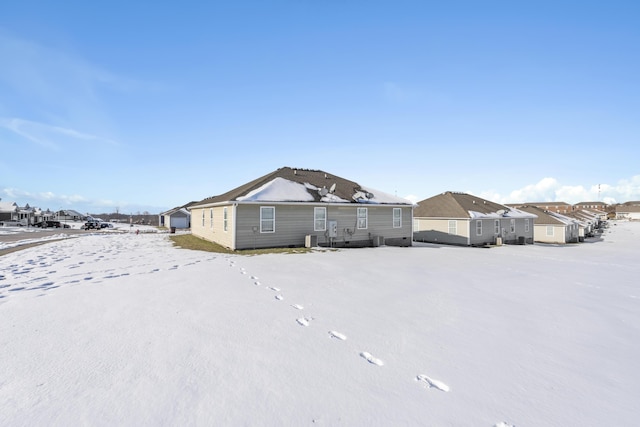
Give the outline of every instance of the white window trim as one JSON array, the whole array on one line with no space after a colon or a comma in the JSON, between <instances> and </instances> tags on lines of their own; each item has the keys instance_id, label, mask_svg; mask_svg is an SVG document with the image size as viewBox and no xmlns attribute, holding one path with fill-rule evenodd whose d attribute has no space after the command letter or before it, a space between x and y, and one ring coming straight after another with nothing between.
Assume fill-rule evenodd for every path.
<instances>
[{"instance_id":1,"label":"white window trim","mask_svg":"<svg viewBox=\"0 0 640 427\"><path fill-rule=\"evenodd\" d=\"M500 220L496 219L495 221L494 219L494 233L495 235L499 235L500 233Z\"/></svg>"},{"instance_id":2,"label":"white window trim","mask_svg":"<svg viewBox=\"0 0 640 427\"><path fill-rule=\"evenodd\" d=\"M530 230L530 222L528 218L525 218L525 232L529 232Z\"/></svg>"},{"instance_id":3,"label":"white window trim","mask_svg":"<svg viewBox=\"0 0 640 427\"><path fill-rule=\"evenodd\" d=\"M510 222L510 231L511 233L515 233L516 229L516 224L515 219L511 219Z\"/></svg>"},{"instance_id":4,"label":"white window trim","mask_svg":"<svg viewBox=\"0 0 640 427\"><path fill-rule=\"evenodd\" d=\"M400 208L393 208L393 220L392 218L393 224L393 228L401 228L402 226L402 209ZM397 219L397 223L396 225L396 221ZM398 215L395 214L398 213Z\"/></svg>"},{"instance_id":5,"label":"white window trim","mask_svg":"<svg viewBox=\"0 0 640 427\"><path fill-rule=\"evenodd\" d=\"M477 220L476 223L476 234L477 236L481 236L482 234L482 220Z\"/></svg>"},{"instance_id":6,"label":"white window trim","mask_svg":"<svg viewBox=\"0 0 640 427\"><path fill-rule=\"evenodd\" d=\"M453 235L457 235L457 221L455 220L448 220L448 234ZM453 229L453 233L452 231Z\"/></svg>"},{"instance_id":7,"label":"white window trim","mask_svg":"<svg viewBox=\"0 0 640 427\"><path fill-rule=\"evenodd\" d=\"M214 218L213 208L210 208L210 227L212 230L214 225L213 216Z\"/></svg>"},{"instance_id":8,"label":"white window trim","mask_svg":"<svg viewBox=\"0 0 640 427\"><path fill-rule=\"evenodd\" d=\"M368 208L358 207L357 210L357 229L367 229L368 227ZM364 220L364 226L361 226L361 220ZM364 217L361 217L361 212L364 212Z\"/></svg>"},{"instance_id":9,"label":"white window trim","mask_svg":"<svg viewBox=\"0 0 640 427\"><path fill-rule=\"evenodd\" d=\"M260 233L275 233L275 206L261 206L260 209ZM273 214L273 218L271 219L264 220L263 217L263 210L266 210L264 209L268 209L272 210ZM271 221L272 223L272 230L264 231L263 228L263 221Z\"/></svg>"},{"instance_id":10,"label":"white window trim","mask_svg":"<svg viewBox=\"0 0 640 427\"><path fill-rule=\"evenodd\" d=\"M228 231L228 209L229 208L225 207L223 209L223 231L226 232Z\"/></svg>"},{"instance_id":11,"label":"white window trim","mask_svg":"<svg viewBox=\"0 0 640 427\"><path fill-rule=\"evenodd\" d=\"M326 231L326 222L327 220L326 207L314 207L314 231ZM318 214L319 212L323 212L322 218L320 219L318 218ZM317 227L318 223L321 219L322 221L322 227Z\"/></svg>"},{"instance_id":12,"label":"white window trim","mask_svg":"<svg viewBox=\"0 0 640 427\"><path fill-rule=\"evenodd\" d=\"M202 209L202 227L205 227L205 209Z\"/></svg>"},{"instance_id":13,"label":"white window trim","mask_svg":"<svg viewBox=\"0 0 640 427\"><path fill-rule=\"evenodd\" d=\"M546 235L549 236L554 236L554 227L552 225L548 225L546 228Z\"/></svg>"}]
</instances>

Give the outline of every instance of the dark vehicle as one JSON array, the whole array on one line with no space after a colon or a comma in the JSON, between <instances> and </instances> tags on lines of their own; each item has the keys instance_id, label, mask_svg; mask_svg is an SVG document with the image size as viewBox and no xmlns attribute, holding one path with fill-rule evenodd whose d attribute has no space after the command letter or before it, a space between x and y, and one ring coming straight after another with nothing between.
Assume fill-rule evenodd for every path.
<instances>
[{"instance_id":1,"label":"dark vehicle","mask_svg":"<svg viewBox=\"0 0 640 427\"><path fill-rule=\"evenodd\" d=\"M42 221L34 224L34 227L47 228L70 228L69 224L64 224L59 221L47 220L46 221Z\"/></svg>"},{"instance_id":2,"label":"dark vehicle","mask_svg":"<svg viewBox=\"0 0 640 427\"><path fill-rule=\"evenodd\" d=\"M85 223L82 228L86 230L93 229L100 229L101 227L99 222L95 221L89 221Z\"/></svg>"}]
</instances>

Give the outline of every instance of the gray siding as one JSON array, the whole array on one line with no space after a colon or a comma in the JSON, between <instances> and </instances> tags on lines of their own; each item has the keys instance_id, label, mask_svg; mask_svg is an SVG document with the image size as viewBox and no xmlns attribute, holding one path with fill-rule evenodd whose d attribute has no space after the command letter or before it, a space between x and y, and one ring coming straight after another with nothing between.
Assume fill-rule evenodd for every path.
<instances>
[{"instance_id":1,"label":"gray siding","mask_svg":"<svg viewBox=\"0 0 640 427\"><path fill-rule=\"evenodd\" d=\"M320 205L272 205L268 203L262 204L242 204L237 207L236 249L296 246L304 246L306 235L317 235L319 245L329 245L330 241L327 231L314 231L314 207L327 207L327 229L329 221L337 221L337 236L332 242L334 246L371 246L372 236L382 236L386 244L410 246L411 242L411 207L402 207L402 226L398 228L393 228L393 206L365 205L344 206ZM260 233L260 206L275 206L275 233ZM368 223L366 229L357 229L357 207L366 207L368 214Z\"/></svg>"},{"instance_id":2,"label":"gray siding","mask_svg":"<svg viewBox=\"0 0 640 427\"><path fill-rule=\"evenodd\" d=\"M528 231L526 231L526 218L515 218L515 231L511 232L511 218L503 218L457 219L457 234L449 234L448 229L449 219L417 219L419 226L413 237L415 241L446 244L479 246L495 244L497 237L501 237L504 244L533 243L534 223L533 217L528 219L529 223ZM481 234L477 235L477 222L482 222ZM499 220L499 233L495 231L495 220Z\"/></svg>"}]
</instances>

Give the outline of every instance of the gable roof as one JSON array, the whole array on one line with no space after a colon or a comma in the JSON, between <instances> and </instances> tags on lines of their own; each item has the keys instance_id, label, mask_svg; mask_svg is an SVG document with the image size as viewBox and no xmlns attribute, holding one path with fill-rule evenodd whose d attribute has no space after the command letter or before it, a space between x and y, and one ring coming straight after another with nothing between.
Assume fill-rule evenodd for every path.
<instances>
[{"instance_id":1,"label":"gable roof","mask_svg":"<svg viewBox=\"0 0 640 427\"><path fill-rule=\"evenodd\" d=\"M535 225L560 225L565 226L570 224L577 220L575 220L563 215L559 214L555 212L545 210L536 206L523 206L518 209L526 212L531 213L537 216L535 221Z\"/></svg>"},{"instance_id":2,"label":"gable roof","mask_svg":"<svg viewBox=\"0 0 640 427\"><path fill-rule=\"evenodd\" d=\"M404 205L412 205L410 201L362 186L356 182L330 174L321 170L304 169L283 167L220 195L206 198L191 206L233 202L313 202L336 203L360 203Z\"/></svg>"},{"instance_id":3,"label":"gable roof","mask_svg":"<svg viewBox=\"0 0 640 427\"><path fill-rule=\"evenodd\" d=\"M513 208L483 199L466 193L454 192L449 191L424 200L417 203L417 207L414 208L414 217L439 218L491 218L510 217L535 218L535 215Z\"/></svg>"},{"instance_id":4,"label":"gable roof","mask_svg":"<svg viewBox=\"0 0 640 427\"><path fill-rule=\"evenodd\" d=\"M4 202L0 201L0 212L16 212L18 208L17 204L14 202Z\"/></svg>"}]
</instances>

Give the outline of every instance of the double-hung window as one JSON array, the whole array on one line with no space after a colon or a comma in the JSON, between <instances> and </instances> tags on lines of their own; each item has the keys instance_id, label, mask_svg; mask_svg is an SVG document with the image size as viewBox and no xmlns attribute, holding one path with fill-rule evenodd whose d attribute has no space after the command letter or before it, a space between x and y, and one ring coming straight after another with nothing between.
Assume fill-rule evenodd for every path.
<instances>
[{"instance_id":1,"label":"double-hung window","mask_svg":"<svg viewBox=\"0 0 640 427\"><path fill-rule=\"evenodd\" d=\"M210 228L213 229L213 208L210 208Z\"/></svg>"},{"instance_id":2,"label":"double-hung window","mask_svg":"<svg viewBox=\"0 0 640 427\"><path fill-rule=\"evenodd\" d=\"M368 225L368 212L367 208L363 208L359 207L358 209L357 207L357 228L360 229L367 229Z\"/></svg>"},{"instance_id":3,"label":"double-hung window","mask_svg":"<svg viewBox=\"0 0 640 427\"><path fill-rule=\"evenodd\" d=\"M228 231L228 209L229 208L225 207L223 209L223 231L226 232Z\"/></svg>"},{"instance_id":4,"label":"double-hung window","mask_svg":"<svg viewBox=\"0 0 640 427\"><path fill-rule=\"evenodd\" d=\"M494 234L496 235L500 234L500 220L494 220Z\"/></svg>"},{"instance_id":5,"label":"double-hung window","mask_svg":"<svg viewBox=\"0 0 640 427\"><path fill-rule=\"evenodd\" d=\"M315 207L314 210L314 231L325 231L326 229L326 208L324 207Z\"/></svg>"},{"instance_id":6,"label":"double-hung window","mask_svg":"<svg viewBox=\"0 0 640 427\"><path fill-rule=\"evenodd\" d=\"M554 227L552 226L547 226L546 229L546 235L549 236L553 236L554 234Z\"/></svg>"},{"instance_id":7,"label":"double-hung window","mask_svg":"<svg viewBox=\"0 0 640 427\"><path fill-rule=\"evenodd\" d=\"M401 208L393 208L393 228L401 228L402 226L402 212Z\"/></svg>"},{"instance_id":8,"label":"double-hung window","mask_svg":"<svg viewBox=\"0 0 640 427\"><path fill-rule=\"evenodd\" d=\"M449 220L448 223L448 233L452 235L456 235L457 233L457 221L455 220Z\"/></svg>"},{"instance_id":9,"label":"double-hung window","mask_svg":"<svg viewBox=\"0 0 640 427\"><path fill-rule=\"evenodd\" d=\"M482 220L477 220L476 223L476 234L477 236L481 236L482 234Z\"/></svg>"},{"instance_id":10,"label":"double-hung window","mask_svg":"<svg viewBox=\"0 0 640 427\"><path fill-rule=\"evenodd\" d=\"M206 226L205 225L205 211L203 208L202 213L202 227Z\"/></svg>"},{"instance_id":11,"label":"double-hung window","mask_svg":"<svg viewBox=\"0 0 640 427\"><path fill-rule=\"evenodd\" d=\"M275 207L260 207L260 233L275 233Z\"/></svg>"},{"instance_id":12,"label":"double-hung window","mask_svg":"<svg viewBox=\"0 0 640 427\"><path fill-rule=\"evenodd\" d=\"M526 218L525 221L525 232L529 232L530 230L530 223L528 218Z\"/></svg>"},{"instance_id":13,"label":"double-hung window","mask_svg":"<svg viewBox=\"0 0 640 427\"><path fill-rule=\"evenodd\" d=\"M511 219L510 222L510 231L511 233L515 233L515 219Z\"/></svg>"}]
</instances>

